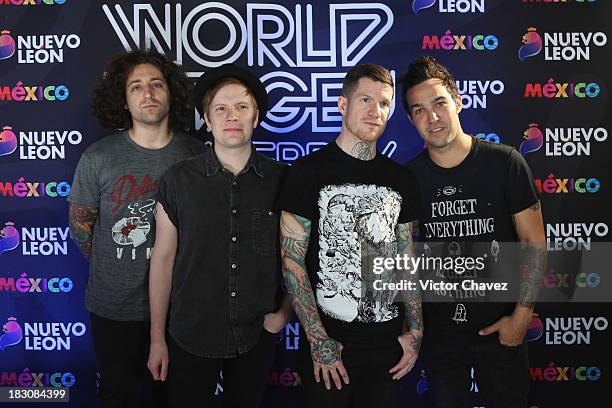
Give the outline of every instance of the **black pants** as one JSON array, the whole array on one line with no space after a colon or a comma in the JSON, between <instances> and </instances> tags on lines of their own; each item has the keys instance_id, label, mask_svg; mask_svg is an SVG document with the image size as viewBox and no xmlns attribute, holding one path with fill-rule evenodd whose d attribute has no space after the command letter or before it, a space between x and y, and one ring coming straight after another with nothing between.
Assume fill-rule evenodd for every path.
<instances>
[{"instance_id":1,"label":"black pants","mask_svg":"<svg viewBox=\"0 0 612 408\"><path fill-rule=\"evenodd\" d=\"M480 342L462 348L445 345L427 345L428 382L438 408L459 408L472 407L470 393L472 382L470 376L470 369L474 367L474 376L481 402L487 407L496 408L525 408L528 403L527 399L529 387L529 363L526 343L516 347L507 347L496 342L484 343Z\"/></svg>"},{"instance_id":2,"label":"black pants","mask_svg":"<svg viewBox=\"0 0 612 408\"><path fill-rule=\"evenodd\" d=\"M332 379L330 378L332 388L327 391L322 377L319 383L315 382L309 344L308 342L304 342L299 346L303 347L298 358L303 388L306 398L306 406L314 408L371 408L375 407L386 408L397 408L400 389L400 380L394 380L388 370L398 363L403 353L401 346L399 342L392 346L370 350L351 350L350 346L345 346L342 352L342 361L347 371L349 378L349 385L342 383L342 390L337 389Z\"/></svg>"},{"instance_id":3,"label":"black pants","mask_svg":"<svg viewBox=\"0 0 612 408\"><path fill-rule=\"evenodd\" d=\"M167 339L169 351L168 389L170 406L177 408L199 407L206 408L218 405L215 395L218 381L222 383L221 404L222 408L259 408L265 389L266 381L273 363L275 353L277 336L262 329L261 337L253 349L234 358L205 358L194 355L184 350L168 335ZM219 379L222 370L222 381Z\"/></svg>"},{"instance_id":4,"label":"black pants","mask_svg":"<svg viewBox=\"0 0 612 408\"><path fill-rule=\"evenodd\" d=\"M91 313L90 317L93 340L101 375L98 397L103 408L163 407L167 406L165 384L154 381L146 366L149 351L150 339L150 322L118 321L110 320Z\"/></svg>"}]
</instances>

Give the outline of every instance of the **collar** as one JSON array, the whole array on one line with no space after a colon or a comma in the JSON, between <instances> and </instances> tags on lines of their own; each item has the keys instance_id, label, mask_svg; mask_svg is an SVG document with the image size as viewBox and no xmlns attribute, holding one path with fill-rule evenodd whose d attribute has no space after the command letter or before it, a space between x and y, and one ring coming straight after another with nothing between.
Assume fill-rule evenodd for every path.
<instances>
[{"instance_id":1,"label":"collar","mask_svg":"<svg viewBox=\"0 0 612 408\"><path fill-rule=\"evenodd\" d=\"M243 170L239 174L247 173L252 167L254 171L259 177L264 177L263 166L263 160L260 154L257 153L255 148L251 145L251 153L247 162ZM223 169L223 167L219 161L215 153L213 145L206 152L204 156L205 164L206 176L210 176L215 175L218 171Z\"/></svg>"}]
</instances>

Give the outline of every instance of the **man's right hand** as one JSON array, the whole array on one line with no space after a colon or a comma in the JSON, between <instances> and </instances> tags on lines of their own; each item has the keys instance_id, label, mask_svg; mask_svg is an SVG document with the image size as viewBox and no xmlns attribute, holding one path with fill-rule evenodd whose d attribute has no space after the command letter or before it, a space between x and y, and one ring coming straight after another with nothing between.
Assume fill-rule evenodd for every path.
<instances>
[{"instance_id":1,"label":"man's right hand","mask_svg":"<svg viewBox=\"0 0 612 408\"><path fill-rule=\"evenodd\" d=\"M342 387L342 381L348 385L349 381L348 374L341 360L341 353L343 346L341 343L328 337L315 340L311 343L311 353L313 362L315 382L319 383L322 376L326 388L330 390L331 386L330 375L339 391Z\"/></svg>"},{"instance_id":2,"label":"man's right hand","mask_svg":"<svg viewBox=\"0 0 612 408\"><path fill-rule=\"evenodd\" d=\"M151 343L150 348L150 352L148 361L147 366L152 375L154 380L159 381L157 380L165 381L167 377L168 367L169 362L168 351L167 345L165 341L163 342L157 342Z\"/></svg>"}]
</instances>

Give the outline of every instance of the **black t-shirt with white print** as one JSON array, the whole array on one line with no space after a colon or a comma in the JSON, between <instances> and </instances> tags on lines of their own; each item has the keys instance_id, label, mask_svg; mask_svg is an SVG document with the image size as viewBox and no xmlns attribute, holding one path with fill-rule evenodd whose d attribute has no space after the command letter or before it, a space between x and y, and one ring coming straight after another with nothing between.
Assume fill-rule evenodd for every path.
<instances>
[{"instance_id":1,"label":"black t-shirt with white print","mask_svg":"<svg viewBox=\"0 0 612 408\"><path fill-rule=\"evenodd\" d=\"M429 243L428 251L435 247L443 248L435 253L439 256L484 256L486 267L482 273L485 279L505 275L517 277L519 273L515 257L511 255L516 248L515 244L507 244L518 240L512 216L538 202L538 196L530 169L520 154L513 147L473 139L472 148L468 155L459 165L452 168L442 168L433 163L426 149L406 165L418 181L420 201L418 240ZM433 301L423 303L425 332L427 337L435 342L445 340L458 341L458 335L467 340L478 338L478 331L494 322L503 316L512 313L515 303L506 298L504 302L497 301L500 296L491 291L485 292L458 290L445 293L446 302ZM472 271L458 276L452 272L440 275L446 282L483 277ZM496 341L496 335L486 337L483 341ZM425 295L425 299L432 297Z\"/></svg>"},{"instance_id":2,"label":"black t-shirt with white print","mask_svg":"<svg viewBox=\"0 0 612 408\"><path fill-rule=\"evenodd\" d=\"M306 260L306 266L322 322L330 337L342 342L345 347L357 349L396 345L403 320L403 305L362 295L362 288L367 287L371 284L373 257L393 257L397 254L396 229L397 223L406 223L415 219L417 210L416 183L404 168L381 154L368 161L356 159L345 152L334 141L325 147L295 162L290 170L280 197L278 208L311 220L311 231Z\"/></svg>"}]
</instances>

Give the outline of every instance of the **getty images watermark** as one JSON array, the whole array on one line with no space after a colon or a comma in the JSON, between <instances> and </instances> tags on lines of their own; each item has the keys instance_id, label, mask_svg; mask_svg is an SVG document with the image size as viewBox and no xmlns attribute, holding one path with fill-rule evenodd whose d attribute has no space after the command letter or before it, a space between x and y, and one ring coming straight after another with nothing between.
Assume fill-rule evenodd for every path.
<instances>
[{"instance_id":1,"label":"getty images watermark","mask_svg":"<svg viewBox=\"0 0 612 408\"><path fill-rule=\"evenodd\" d=\"M370 266L362 269L361 280L362 296L372 300L409 298L419 293L424 301L433 302L465 301L470 302L515 302L525 285L535 285L538 290L537 302L608 302L612 295L612 285L604 272L608 269L609 255L612 251L611 242L593 242L584 247L567 249L548 245L545 251L545 263L532 262L534 249L518 242L484 242L457 242L421 243L415 244L414 255L401 254L385 257L362 251L362 265Z\"/></svg>"},{"instance_id":2,"label":"getty images watermark","mask_svg":"<svg viewBox=\"0 0 612 408\"><path fill-rule=\"evenodd\" d=\"M375 275L380 275L389 270L405 271L414 276L419 271L437 271L439 276L441 271L448 279L452 273L463 278L477 277L479 272L486 269L486 256L472 257L454 257L448 256L444 257L420 255L419 256L398 255L394 257L374 257L372 270ZM508 282L479 282L474 279L463 279L459 282L431 279L400 279L396 281L386 282L382 279L375 279L372 284L375 291L413 291L419 289L423 291L446 291L469 290L508 291Z\"/></svg>"}]
</instances>

